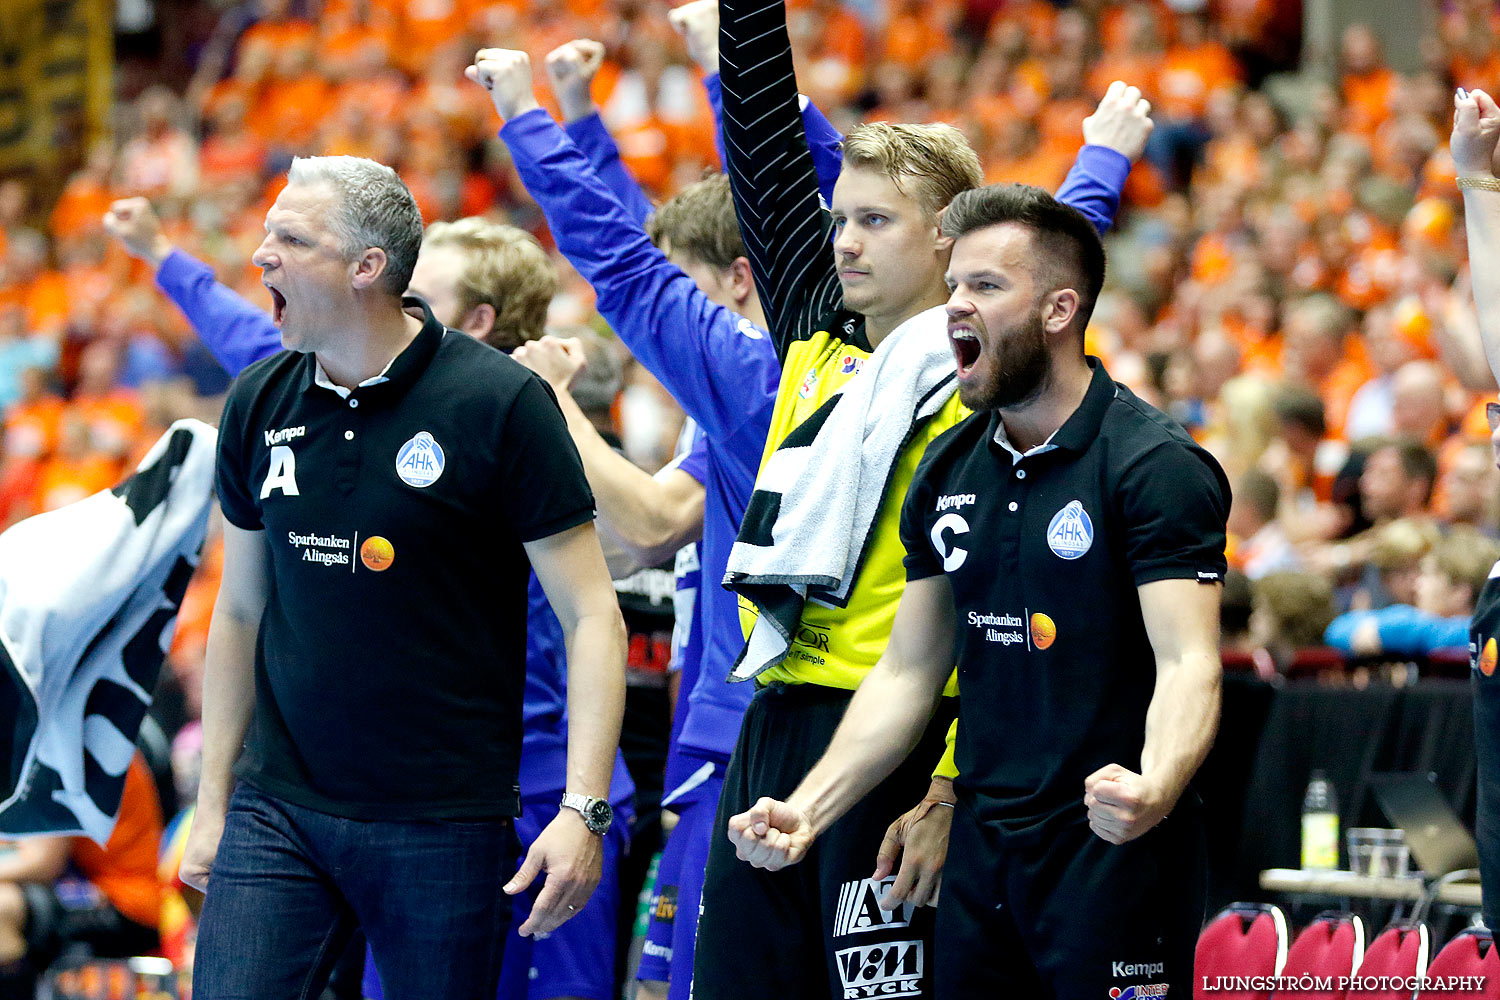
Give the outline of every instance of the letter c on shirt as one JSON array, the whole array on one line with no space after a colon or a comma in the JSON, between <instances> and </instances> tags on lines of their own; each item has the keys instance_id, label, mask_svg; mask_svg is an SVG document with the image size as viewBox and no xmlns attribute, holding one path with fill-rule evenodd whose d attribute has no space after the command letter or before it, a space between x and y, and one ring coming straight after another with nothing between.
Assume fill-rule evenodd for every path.
<instances>
[{"instance_id":1,"label":"letter c on shirt","mask_svg":"<svg viewBox=\"0 0 1500 1000\"><path fill-rule=\"evenodd\" d=\"M968 554L967 550L955 546L950 550L943 536L945 531L950 531L956 535L968 534L970 528L966 520L956 513L947 513L933 524L930 535L935 550L943 558L943 571L952 573L962 566Z\"/></svg>"}]
</instances>

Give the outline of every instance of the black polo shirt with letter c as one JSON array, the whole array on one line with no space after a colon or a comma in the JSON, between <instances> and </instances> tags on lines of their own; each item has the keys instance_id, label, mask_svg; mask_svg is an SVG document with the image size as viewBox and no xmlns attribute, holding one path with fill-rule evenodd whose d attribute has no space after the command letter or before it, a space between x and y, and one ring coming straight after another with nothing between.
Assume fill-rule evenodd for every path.
<instances>
[{"instance_id":1,"label":"black polo shirt with letter c","mask_svg":"<svg viewBox=\"0 0 1500 1000\"><path fill-rule=\"evenodd\" d=\"M221 420L217 486L225 518L242 529L265 532L271 585L255 654L256 706L238 776L262 790L307 808L359 819L482 819L519 814L517 770L521 744L529 561L522 545L592 520L593 498L555 398L544 382L505 355L437 322L423 301L410 297L403 304L425 317L420 333L382 375L343 395L317 380L314 355L287 351L247 367L230 389Z\"/></svg>"},{"instance_id":2,"label":"black polo shirt with letter c","mask_svg":"<svg viewBox=\"0 0 1500 1000\"><path fill-rule=\"evenodd\" d=\"M971 796L977 816L1010 837L1042 837L1054 822L1083 821L1083 779L1111 761L1138 772L1148 707L1155 685L1155 661L1142 619L1137 587L1156 580L1182 578L1218 583L1226 570L1224 547L1230 490L1221 468L1178 425L1112 380L1098 359L1088 358L1094 374L1084 400L1047 443L1019 459L997 440L999 413L977 413L930 443L905 500L901 526L909 581L946 573L954 591L960 718L956 748L960 790Z\"/></svg>"}]
</instances>

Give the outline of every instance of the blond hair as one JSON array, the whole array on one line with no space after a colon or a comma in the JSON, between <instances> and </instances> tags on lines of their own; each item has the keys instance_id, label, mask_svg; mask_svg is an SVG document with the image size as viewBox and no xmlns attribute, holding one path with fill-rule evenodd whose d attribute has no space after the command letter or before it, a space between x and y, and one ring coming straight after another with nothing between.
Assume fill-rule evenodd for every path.
<instances>
[{"instance_id":1,"label":"blond hair","mask_svg":"<svg viewBox=\"0 0 1500 1000\"><path fill-rule=\"evenodd\" d=\"M1432 547L1431 554L1435 569L1453 584L1467 586L1470 591L1470 607L1486 583L1491 569L1500 556L1500 546L1477 530L1463 526L1455 526Z\"/></svg>"},{"instance_id":2,"label":"blond hair","mask_svg":"<svg viewBox=\"0 0 1500 1000\"><path fill-rule=\"evenodd\" d=\"M719 173L690 185L658 209L647 223L648 236L658 246L721 270L726 270L739 258L748 255L739 229L727 174Z\"/></svg>"},{"instance_id":3,"label":"blond hair","mask_svg":"<svg viewBox=\"0 0 1500 1000\"><path fill-rule=\"evenodd\" d=\"M556 270L537 240L523 230L472 216L452 222L437 222L427 228L423 245L452 247L464 253L465 263L455 281L461 316L486 303L495 310L496 317L492 329L483 339L493 346L507 350L543 336L548 308L559 286Z\"/></svg>"},{"instance_id":4,"label":"blond hair","mask_svg":"<svg viewBox=\"0 0 1500 1000\"><path fill-rule=\"evenodd\" d=\"M842 144L844 166L872 169L888 176L901 192L913 198L926 209L935 214L942 210L961 192L978 187L983 183L983 173L978 157L962 133L955 127L944 124L895 124L876 122L857 126L848 133Z\"/></svg>"}]
</instances>

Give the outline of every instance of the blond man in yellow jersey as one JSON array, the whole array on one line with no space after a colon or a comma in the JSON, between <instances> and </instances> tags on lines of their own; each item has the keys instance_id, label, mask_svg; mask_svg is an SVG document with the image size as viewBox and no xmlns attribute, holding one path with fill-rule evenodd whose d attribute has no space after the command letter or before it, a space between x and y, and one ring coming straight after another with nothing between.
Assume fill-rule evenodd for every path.
<instances>
[{"instance_id":1,"label":"blond man in yellow jersey","mask_svg":"<svg viewBox=\"0 0 1500 1000\"><path fill-rule=\"evenodd\" d=\"M791 874L759 871L737 860L725 834L730 816L745 810L762 795L784 798L823 752L851 694L884 651L905 581L898 525L902 499L927 443L969 414L954 394L935 415L915 427L896 461L851 591L840 608L808 601L784 661L758 675L762 688L748 711L726 782L706 877L693 992L698 1000L740 997L751 986L756 994L777 997L930 996L931 911L916 908L934 900L946 846L949 811L934 805L953 801L951 758L927 784L942 751L953 709L941 710L907 763L825 834L807 863ZM946 126L872 125L856 129L844 142L844 170L834 190L832 213L823 210L800 119L784 7L775 3L752 10L727 1L720 4L725 146L737 211L783 371L765 457L849 380L894 329L948 299L944 276L951 242L940 234L939 213L953 196L982 182L979 161L959 132ZM1118 84L1085 126L1086 146L1059 196L1081 210L1102 230L1112 221L1120 188L1151 127L1138 92ZM893 883L887 877L904 848L901 871ZM879 866L871 878L869 858L879 852Z\"/></svg>"}]
</instances>

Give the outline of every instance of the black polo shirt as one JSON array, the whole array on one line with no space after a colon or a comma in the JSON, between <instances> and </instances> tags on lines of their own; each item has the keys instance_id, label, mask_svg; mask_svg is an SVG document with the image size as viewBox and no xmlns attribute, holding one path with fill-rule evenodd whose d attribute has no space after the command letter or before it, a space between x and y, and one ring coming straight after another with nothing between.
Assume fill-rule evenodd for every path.
<instances>
[{"instance_id":1,"label":"black polo shirt","mask_svg":"<svg viewBox=\"0 0 1500 1000\"><path fill-rule=\"evenodd\" d=\"M226 519L244 530L265 530L271 587L255 655L256 709L238 775L267 792L308 808L360 819L487 818L518 814L529 561L522 545L592 520L593 498L555 398L544 382L500 352L439 324L422 301L406 299L426 317L421 332L381 375L344 395L319 380L314 355L286 351L246 368L230 390L221 422L217 486Z\"/></svg>"},{"instance_id":2,"label":"black polo shirt","mask_svg":"<svg viewBox=\"0 0 1500 1000\"><path fill-rule=\"evenodd\" d=\"M1047 443L1020 457L998 440L999 413L976 413L929 444L904 503L902 522L908 580L946 573L954 591L960 702L957 756L960 784L981 817L1013 836L1040 835L1055 822L1082 821L1085 777L1111 762L1139 771L1147 709L1155 684L1155 662L1140 610L1137 586L1163 579L1222 580L1229 487L1220 466L1172 420L1111 380L1101 363L1090 357L1094 376L1083 401Z\"/></svg>"}]
</instances>

